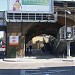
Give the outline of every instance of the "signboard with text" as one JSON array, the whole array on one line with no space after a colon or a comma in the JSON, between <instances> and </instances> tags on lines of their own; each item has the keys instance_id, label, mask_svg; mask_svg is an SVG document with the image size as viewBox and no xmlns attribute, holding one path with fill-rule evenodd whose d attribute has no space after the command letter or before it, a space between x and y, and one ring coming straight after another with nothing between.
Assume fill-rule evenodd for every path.
<instances>
[{"instance_id":1,"label":"signboard with text","mask_svg":"<svg viewBox=\"0 0 75 75\"><path fill-rule=\"evenodd\" d=\"M54 0L9 0L8 4L9 2L9 6L8 10L19 11L24 11L37 12L45 12L54 13Z\"/></svg>"},{"instance_id":2,"label":"signboard with text","mask_svg":"<svg viewBox=\"0 0 75 75\"><path fill-rule=\"evenodd\" d=\"M12 46L20 44L19 43L19 36L9 36L9 45L13 45Z\"/></svg>"}]
</instances>

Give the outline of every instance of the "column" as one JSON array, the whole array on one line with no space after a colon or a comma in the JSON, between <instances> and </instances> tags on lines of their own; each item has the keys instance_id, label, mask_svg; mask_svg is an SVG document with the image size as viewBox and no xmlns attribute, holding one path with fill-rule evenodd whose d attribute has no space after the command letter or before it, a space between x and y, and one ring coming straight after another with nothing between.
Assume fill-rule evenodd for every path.
<instances>
[{"instance_id":1,"label":"column","mask_svg":"<svg viewBox=\"0 0 75 75\"><path fill-rule=\"evenodd\" d=\"M70 41L68 41L67 44L67 57L70 57Z\"/></svg>"},{"instance_id":2,"label":"column","mask_svg":"<svg viewBox=\"0 0 75 75\"><path fill-rule=\"evenodd\" d=\"M13 57L24 57L24 52L25 54L24 49L24 38L25 40L24 34L22 34L21 24L19 23L8 23L7 26L7 56L12 58ZM9 37L11 36L19 36L19 44L17 45L11 45L13 46L9 45Z\"/></svg>"}]
</instances>

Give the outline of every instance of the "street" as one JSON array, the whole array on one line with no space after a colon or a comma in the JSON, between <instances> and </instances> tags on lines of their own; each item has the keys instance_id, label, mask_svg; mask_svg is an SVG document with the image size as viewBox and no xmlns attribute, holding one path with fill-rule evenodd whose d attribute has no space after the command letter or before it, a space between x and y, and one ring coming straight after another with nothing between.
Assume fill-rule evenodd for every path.
<instances>
[{"instance_id":1,"label":"street","mask_svg":"<svg viewBox=\"0 0 75 75\"><path fill-rule=\"evenodd\" d=\"M70 66L66 67L50 67L46 68L48 67L36 69L4 69L0 70L0 75L75 75L75 67L73 66Z\"/></svg>"},{"instance_id":2,"label":"street","mask_svg":"<svg viewBox=\"0 0 75 75\"><path fill-rule=\"evenodd\" d=\"M4 61L1 59L0 60L0 75L75 75L75 57L67 58L61 59L63 58L56 58L48 59L44 59L30 58L26 57L24 58L5 58Z\"/></svg>"}]
</instances>

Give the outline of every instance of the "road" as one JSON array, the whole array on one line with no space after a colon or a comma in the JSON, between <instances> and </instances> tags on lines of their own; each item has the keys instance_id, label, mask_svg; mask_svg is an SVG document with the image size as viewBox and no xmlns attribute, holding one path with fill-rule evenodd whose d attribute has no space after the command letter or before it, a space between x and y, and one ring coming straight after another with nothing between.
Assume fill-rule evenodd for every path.
<instances>
[{"instance_id":1,"label":"road","mask_svg":"<svg viewBox=\"0 0 75 75\"><path fill-rule=\"evenodd\" d=\"M58 58L52 59L32 59L24 58L20 59L22 58L18 59L11 59L7 58L9 59L4 59L4 61L2 60L0 60L0 75L75 75L75 60L72 60L75 58L71 59L56 59Z\"/></svg>"},{"instance_id":2,"label":"road","mask_svg":"<svg viewBox=\"0 0 75 75\"><path fill-rule=\"evenodd\" d=\"M73 66L69 66L65 67L50 67L46 68L48 67L36 69L4 69L0 70L0 75L75 75L75 67Z\"/></svg>"}]
</instances>

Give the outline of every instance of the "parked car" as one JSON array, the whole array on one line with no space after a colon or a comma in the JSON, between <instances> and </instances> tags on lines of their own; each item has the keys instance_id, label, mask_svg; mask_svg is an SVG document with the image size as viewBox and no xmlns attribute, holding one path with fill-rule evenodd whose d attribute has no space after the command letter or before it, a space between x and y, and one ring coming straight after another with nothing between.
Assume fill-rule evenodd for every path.
<instances>
[{"instance_id":1,"label":"parked car","mask_svg":"<svg viewBox=\"0 0 75 75\"><path fill-rule=\"evenodd\" d=\"M2 45L2 48L6 48L6 45Z\"/></svg>"},{"instance_id":2,"label":"parked car","mask_svg":"<svg viewBox=\"0 0 75 75\"><path fill-rule=\"evenodd\" d=\"M0 48L0 59L3 59L4 60L6 48L6 45L2 45Z\"/></svg>"}]
</instances>

